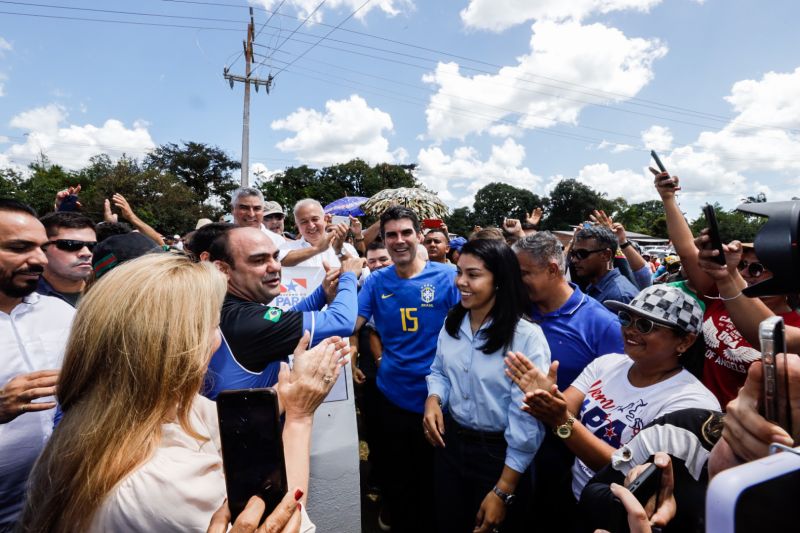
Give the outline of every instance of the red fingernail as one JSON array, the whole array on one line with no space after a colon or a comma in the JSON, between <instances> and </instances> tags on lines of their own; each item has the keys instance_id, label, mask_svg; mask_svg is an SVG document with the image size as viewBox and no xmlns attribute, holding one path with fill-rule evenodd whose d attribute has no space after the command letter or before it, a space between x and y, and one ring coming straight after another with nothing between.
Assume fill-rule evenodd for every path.
<instances>
[{"instance_id":1,"label":"red fingernail","mask_svg":"<svg viewBox=\"0 0 800 533\"><path fill-rule=\"evenodd\" d=\"M296 507L298 511L302 511L302 504L298 502Z\"/></svg>"},{"instance_id":2,"label":"red fingernail","mask_svg":"<svg viewBox=\"0 0 800 533\"><path fill-rule=\"evenodd\" d=\"M297 489L294 494L294 499L297 501L299 501L302 497L304 493L301 489Z\"/></svg>"}]
</instances>

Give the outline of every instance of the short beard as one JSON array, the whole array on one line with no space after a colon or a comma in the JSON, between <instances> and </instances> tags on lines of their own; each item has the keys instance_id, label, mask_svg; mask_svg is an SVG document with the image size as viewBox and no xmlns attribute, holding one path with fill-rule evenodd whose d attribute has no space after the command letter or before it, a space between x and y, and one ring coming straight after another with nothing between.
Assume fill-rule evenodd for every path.
<instances>
[{"instance_id":1,"label":"short beard","mask_svg":"<svg viewBox=\"0 0 800 533\"><path fill-rule=\"evenodd\" d=\"M0 281L0 292L11 298L23 298L31 294L36 290L39 281L32 281L21 287L13 284L12 279L14 278L2 278Z\"/></svg>"}]
</instances>

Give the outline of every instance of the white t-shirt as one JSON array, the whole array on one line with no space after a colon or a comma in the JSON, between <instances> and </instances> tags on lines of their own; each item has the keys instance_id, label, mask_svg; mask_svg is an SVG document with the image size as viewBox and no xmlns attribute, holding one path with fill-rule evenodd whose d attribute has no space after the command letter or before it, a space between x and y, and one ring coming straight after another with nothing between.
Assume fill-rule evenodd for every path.
<instances>
[{"instance_id":1,"label":"white t-shirt","mask_svg":"<svg viewBox=\"0 0 800 533\"><path fill-rule=\"evenodd\" d=\"M222 504L226 497L226 490L221 456L219 431L215 402L197 395L192 406L190 420L192 426L200 435L209 436L210 440L199 440L185 433L177 422L162 424L162 439L152 457L118 484L105 500L93 517L90 532L122 531L133 532L177 531L206 532L212 515ZM316 530L303 508L301 532L312 533Z\"/></svg>"},{"instance_id":2,"label":"white t-shirt","mask_svg":"<svg viewBox=\"0 0 800 533\"><path fill-rule=\"evenodd\" d=\"M337 267L341 266L341 262L332 246L329 246L325 251L321 252L302 262L293 266L304 267L322 267L323 260L331 267ZM293 250L304 249L312 247L303 237L295 241L286 241L280 246L279 259L283 260L289 252ZM343 252L352 257L359 257L358 253L353 246L348 243L343 243Z\"/></svg>"},{"instance_id":3,"label":"white t-shirt","mask_svg":"<svg viewBox=\"0 0 800 533\"><path fill-rule=\"evenodd\" d=\"M618 448L627 443L652 420L667 413L687 408L699 408L721 410L717 398L690 373L684 369L674 376L653 385L639 388L632 385L628 379L628 372L634 362L627 356L622 354L608 354L592 361L572 384L585 395L579 414L580 422L590 431L613 447ZM572 470L573 475L572 486L574 496L578 500L584 487L595 472L576 457Z\"/></svg>"},{"instance_id":4,"label":"white t-shirt","mask_svg":"<svg viewBox=\"0 0 800 533\"><path fill-rule=\"evenodd\" d=\"M42 370L60 368L75 309L59 298L32 293L7 314L0 311L0 389L16 376ZM55 409L23 413L12 421L0 425L0 527L15 522L23 507L26 483L31 469L51 434ZM53 396L34 400L40 402L54 401Z\"/></svg>"},{"instance_id":5,"label":"white t-shirt","mask_svg":"<svg viewBox=\"0 0 800 533\"><path fill-rule=\"evenodd\" d=\"M262 232L266 234L272 241L276 248L280 248L286 241L286 240L283 236L276 233L272 231L267 228L262 224L261 224L260 228Z\"/></svg>"}]
</instances>

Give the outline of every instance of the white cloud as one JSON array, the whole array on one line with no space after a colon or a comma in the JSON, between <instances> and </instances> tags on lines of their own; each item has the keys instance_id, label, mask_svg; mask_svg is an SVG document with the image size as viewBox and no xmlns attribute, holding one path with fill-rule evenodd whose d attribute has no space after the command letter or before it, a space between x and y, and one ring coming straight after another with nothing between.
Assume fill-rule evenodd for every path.
<instances>
[{"instance_id":1,"label":"white cloud","mask_svg":"<svg viewBox=\"0 0 800 533\"><path fill-rule=\"evenodd\" d=\"M606 163L596 163L584 166L574 178L579 182L584 184L601 193L605 193L609 199L622 197L629 203L637 203L645 201L659 199L653 184L652 176L645 174L645 168L638 172L628 169L623 169L612 171ZM559 175L551 177L545 190L551 191L559 181L564 180L564 176Z\"/></svg>"},{"instance_id":2,"label":"white cloud","mask_svg":"<svg viewBox=\"0 0 800 533\"><path fill-rule=\"evenodd\" d=\"M365 100L358 95L351 95L349 99L326 101L324 114L313 109L300 108L286 117L272 122L271 127L275 130L286 130L296 134L279 142L276 147L283 152L294 152L298 160L305 163L325 165L348 161L354 158L359 158L372 163L393 163L403 161L407 155L404 149L389 150L389 141L384 135L384 131L393 132L392 116L378 108L370 108Z\"/></svg>"},{"instance_id":3,"label":"white cloud","mask_svg":"<svg viewBox=\"0 0 800 533\"><path fill-rule=\"evenodd\" d=\"M56 104L49 105L22 112L13 117L9 123L10 127L27 131L25 143L14 144L3 153L5 161L28 163L43 153L53 162L70 169L76 169L86 165L91 157L100 153L106 153L113 157L119 157L124 153L139 157L156 146L145 125L138 121L131 128L127 128L121 121L114 119L107 119L102 126L66 124L68 114L65 108Z\"/></svg>"},{"instance_id":4,"label":"white cloud","mask_svg":"<svg viewBox=\"0 0 800 533\"><path fill-rule=\"evenodd\" d=\"M630 151L635 147L627 144L615 143L604 140L598 145L597 144L597 149L601 150L608 149L612 153L620 153Z\"/></svg>"},{"instance_id":5,"label":"white cloud","mask_svg":"<svg viewBox=\"0 0 800 533\"><path fill-rule=\"evenodd\" d=\"M271 181L273 177L281 172L280 170L270 170L264 163L258 162L250 165L250 172L253 177L260 183Z\"/></svg>"},{"instance_id":6,"label":"white cloud","mask_svg":"<svg viewBox=\"0 0 800 533\"><path fill-rule=\"evenodd\" d=\"M285 13L293 8L297 15L305 19L320 4L319 0L289 0L285 2L278 0L251 0L252 4L260 5L269 10L277 9L282 4L280 12ZM377 9L389 16L395 16L404 11L411 11L414 7L412 0L372 0L355 14L354 18L361 20L372 10ZM365 0L327 0L324 5L324 9L316 10L309 20L314 23L323 21L323 12L340 8L344 11L353 12L363 4Z\"/></svg>"},{"instance_id":7,"label":"white cloud","mask_svg":"<svg viewBox=\"0 0 800 533\"><path fill-rule=\"evenodd\" d=\"M470 0L469 5L460 13L463 23L470 28L494 31L501 31L513 26L532 20L564 20L568 19L581 20L592 14L626 10L633 10L647 13L653 6L659 4L662 0Z\"/></svg>"},{"instance_id":8,"label":"white cloud","mask_svg":"<svg viewBox=\"0 0 800 533\"><path fill-rule=\"evenodd\" d=\"M652 62L668 53L661 41L626 37L620 30L597 23L585 25L572 21L562 23L543 21L532 24L531 53L518 58L517 66L502 67L495 75L462 76L456 63L439 63L435 72L423 76L423 81L440 86L438 92L431 97L426 113L429 138L437 140L452 138L464 139L468 134L489 131L500 122L509 123L525 129L552 127L558 123L576 124L581 110L591 103L600 104L623 101L634 96L653 78Z\"/></svg>"},{"instance_id":9,"label":"white cloud","mask_svg":"<svg viewBox=\"0 0 800 533\"><path fill-rule=\"evenodd\" d=\"M760 80L745 80L735 83L729 96L725 98L739 114L719 132L702 132L696 143L700 149L719 154L728 168L744 171L749 170L775 171L800 170L800 103L797 98L800 87L800 66L792 72L786 73L767 72Z\"/></svg>"},{"instance_id":10,"label":"white cloud","mask_svg":"<svg viewBox=\"0 0 800 533\"><path fill-rule=\"evenodd\" d=\"M532 173L528 167L524 166L525 148L508 137L501 145L493 145L488 160L482 160L477 149L469 146L462 146L454 149L451 155L446 154L440 147L433 146L419 151L417 158L418 165L416 175L425 185L436 191L442 200L452 207L468 206L472 204L476 192L484 186L492 182L503 182L535 192L542 178Z\"/></svg>"},{"instance_id":11,"label":"white cloud","mask_svg":"<svg viewBox=\"0 0 800 533\"><path fill-rule=\"evenodd\" d=\"M660 152L666 152L672 148L673 138L670 128L654 125L646 130L641 132L642 143L646 148Z\"/></svg>"}]
</instances>

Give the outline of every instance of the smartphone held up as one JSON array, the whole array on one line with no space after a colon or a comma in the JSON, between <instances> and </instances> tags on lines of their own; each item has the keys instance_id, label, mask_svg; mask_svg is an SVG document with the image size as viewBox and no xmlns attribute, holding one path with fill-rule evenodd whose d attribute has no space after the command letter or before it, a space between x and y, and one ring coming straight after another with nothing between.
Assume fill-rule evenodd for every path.
<instances>
[{"instance_id":1,"label":"smartphone held up","mask_svg":"<svg viewBox=\"0 0 800 533\"><path fill-rule=\"evenodd\" d=\"M671 187L676 191L680 190L680 186L677 186L674 178L670 176L660 158L655 150L651 150L650 153L651 157L655 162L659 170L660 174L667 174L666 176L659 178L665 184ZM652 172L656 173L654 169L650 168Z\"/></svg>"},{"instance_id":2,"label":"smartphone held up","mask_svg":"<svg viewBox=\"0 0 800 533\"><path fill-rule=\"evenodd\" d=\"M271 388L222 391L217 399L217 407L221 439L223 464L229 507L233 522L242 511L252 496L259 496L266 504L264 515L270 515L288 490L282 440L282 430L279 414L277 393Z\"/></svg>"}]
</instances>

